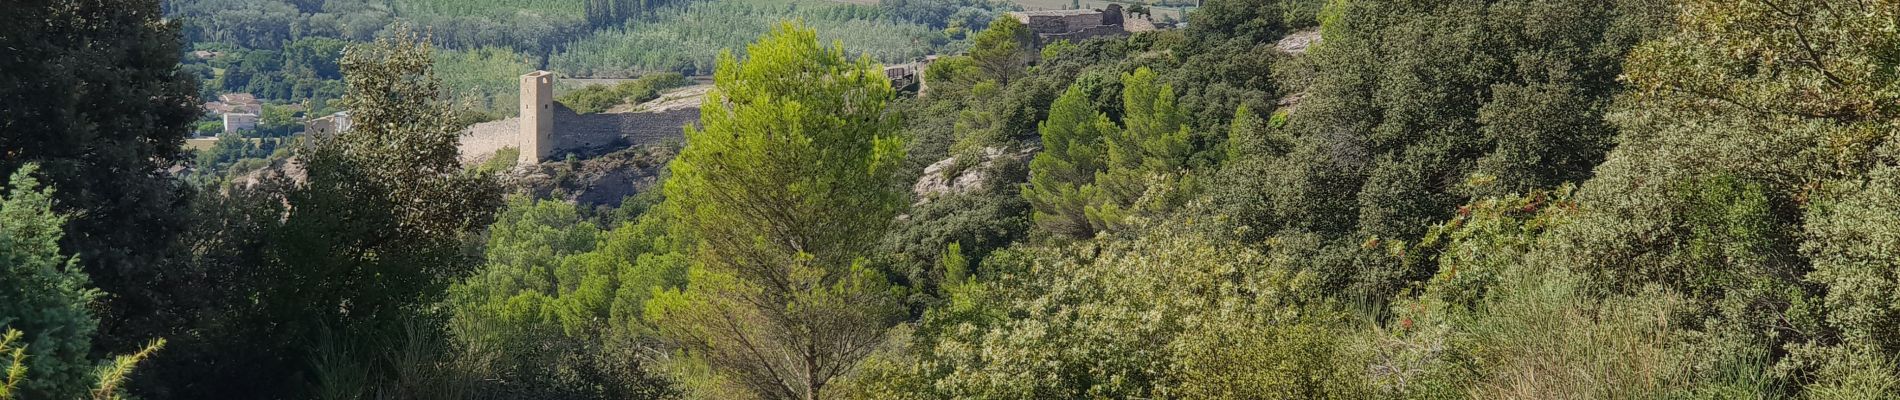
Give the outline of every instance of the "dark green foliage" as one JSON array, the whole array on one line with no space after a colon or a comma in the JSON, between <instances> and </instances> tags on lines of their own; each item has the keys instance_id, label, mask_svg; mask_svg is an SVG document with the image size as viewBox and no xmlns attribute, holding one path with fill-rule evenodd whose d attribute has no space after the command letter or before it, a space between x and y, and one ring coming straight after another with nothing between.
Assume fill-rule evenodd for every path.
<instances>
[{"instance_id":1,"label":"dark green foliage","mask_svg":"<svg viewBox=\"0 0 1900 400\"><path fill-rule=\"evenodd\" d=\"M980 31L986 28L992 18L1000 12L1016 8L1013 3L989 0L881 0L876 3L886 16L942 29L959 29L965 31Z\"/></svg>"},{"instance_id":2,"label":"dark green foliage","mask_svg":"<svg viewBox=\"0 0 1900 400\"><path fill-rule=\"evenodd\" d=\"M1097 175L1107 167L1106 138L1118 128L1105 116L1088 105L1079 86L1070 89L1052 105L1049 118L1041 127L1044 148L1030 164L1030 183L1023 191L1025 199L1036 208L1034 220L1039 227L1048 232L1080 239L1094 238L1097 227L1090 219L1087 210L1100 189L1093 184Z\"/></svg>"},{"instance_id":3,"label":"dark green foliage","mask_svg":"<svg viewBox=\"0 0 1900 400\"><path fill-rule=\"evenodd\" d=\"M1188 131L1175 105L1172 86L1156 83L1154 71L1143 68L1121 77L1123 126L1119 127L1088 103L1088 79L1081 79L1051 105L1050 118L1040 126L1045 148L1030 164L1030 184L1023 195L1036 207L1035 220L1046 232L1078 239L1093 238L1096 233L1121 228L1128 217L1141 213L1161 212L1178 205L1181 195L1174 193L1192 186L1176 184L1189 153Z\"/></svg>"},{"instance_id":4,"label":"dark green foliage","mask_svg":"<svg viewBox=\"0 0 1900 400\"><path fill-rule=\"evenodd\" d=\"M16 344L25 347L24 367L33 374L18 389L18 398L79 398L90 388L92 362L88 360L92 335L99 323L87 309L101 293L90 288L78 260L62 251L59 245L67 219L53 211L56 192L40 185L38 165L28 164L18 169L7 181L7 190L0 193L0 330L25 332Z\"/></svg>"},{"instance_id":5,"label":"dark green foliage","mask_svg":"<svg viewBox=\"0 0 1900 400\"><path fill-rule=\"evenodd\" d=\"M324 106L327 101L340 98L343 90L340 70L337 61L347 41L324 37L305 37L287 43L280 49L227 49L201 44L199 48L220 51L222 55L205 61L192 56L186 60L192 65L222 69L223 73L205 82L218 93L236 92L252 94L260 99L273 99L286 102L308 99L313 106Z\"/></svg>"},{"instance_id":6,"label":"dark green foliage","mask_svg":"<svg viewBox=\"0 0 1900 400\"><path fill-rule=\"evenodd\" d=\"M270 156L279 144L279 140L267 139L248 139L236 134L225 134L219 136L210 149L200 151L196 154L195 167L200 169L200 172L216 176L242 160L264 158Z\"/></svg>"},{"instance_id":7,"label":"dark green foliage","mask_svg":"<svg viewBox=\"0 0 1900 400\"><path fill-rule=\"evenodd\" d=\"M1183 52L1176 66L1163 70L1162 78L1177 91L1180 111L1185 123L1194 128L1191 138L1198 152L1190 163L1198 168L1210 165L1219 156L1205 152L1217 148L1225 132L1221 127L1229 123L1234 109L1243 106L1263 113L1275 110L1275 99L1293 94L1280 92L1290 85L1273 76L1282 68L1277 65L1288 61L1284 54L1274 50L1271 42L1254 42L1233 39L1222 44ZM1215 38L1201 36L1182 36L1191 43L1208 43Z\"/></svg>"},{"instance_id":8,"label":"dark green foliage","mask_svg":"<svg viewBox=\"0 0 1900 400\"><path fill-rule=\"evenodd\" d=\"M993 132L985 134L1013 140L1023 140L1037 137L1039 123L1047 118L1051 103L1089 71L1100 70L1105 74L1102 84L1119 83L1119 75L1125 72L1114 64L1121 59L1141 50L1128 42L1119 40L1092 40L1079 44L1072 50L1062 52L1054 59L1038 60L1034 75L1027 76L999 89L996 95L1002 98L984 100L991 108L981 113L995 121L982 127ZM1119 104L1118 89L1106 86L1098 86L1101 90L1089 90L1096 105ZM1105 106L1112 120L1117 117L1114 108Z\"/></svg>"},{"instance_id":9,"label":"dark green foliage","mask_svg":"<svg viewBox=\"0 0 1900 400\"><path fill-rule=\"evenodd\" d=\"M275 49L292 39L291 32L292 23L301 17L299 8L285 1L205 0L175 1L165 3L165 14L189 17L191 22L185 24L183 31L185 39L190 42L221 42L249 48Z\"/></svg>"},{"instance_id":10,"label":"dark green foliage","mask_svg":"<svg viewBox=\"0 0 1900 400\"><path fill-rule=\"evenodd\" d=\"M1820 396L1850 396L1857 393L1894 393L1900 390L1900 382L1892 373L1898 369L1890 355L1900 352L1900 338L1892 334L1900 324L1900 310L1895 310L1895 283L1900 277L1893 258L1897 221L1900 190L1894 169L1884 169L1873 173L1866 182L1834 188L1841 197L1827 200L1810 210L1807 234L1814 239L1803 243L1804 254L1812 258L1814 270L1806 279L1830 288L1823 301L1830 312L1826 317L1827 324L1838 332L1839 345L1805 348L1799 352L1816 370L1816 384L1807 389Z\"/></svg>"},{"instance_id":11,"label":"dark green foliage","mask_svg":"<svg viewBox=\"0 0 1900 400\"><path fill-rule=\"evenodd\" d=\"M488 230L485 267L450 289L448 303L454 314L450 326L470 359L485 360L491 375L484 390L530 397L614 398L659 398L671 395L674 390L637 357L651 330L641 319L645 301L657 288L677 288L685 283L686 264L664 231L664 218L649 214L605 232L583 217L573 205L557 201L535 201L516 196Z\"/></svg>"},{"instance_id":12,"label":"dark green foliage","mask_svg":"<svg viewBox=\"0 0 1900 400\"><path fill-rule=\"evenodd\" d=\"M449 108L436 98L439 84L430 72L430 50L414 33L400 31L375 43L350 47L341 64L351 89L344 99L357 127L298 149L295 162L305 174L299 180L276 168L262 173L257 187L233 187L225 194L208 195L203 231L194 232L191 260L174 273L200 277L190 288L204 293L184 305L197 314L190 338L182 338L179 354L160 358L173 366L159 369L178 377L157 382L197 382L169 387L166 392L185 398L303 397L317 390L347 390L408 398L424 391L407 380L415 364L385 356L404 348L431 348L438 316L432 306L450 283L473 267L472 257L462 253L462 235L485 224L500 200L491 177L463 171L456 157L457 127L451 125ZM323 366L345 365L369 381L363 387L348 387Z\"/></svg>"},{"instance_id":13,"label":"dark green foliage","mask_svg":"<svg viewBox=\"0 0 1900 400\"><path fill-rule=\"evenodd\" d=\"M1710 338L1696 363L1721 366L1746 362L1747 349L1767 353L1752 362L1773 364L1773 377L1802 387L1787 389L1817 396L1893 392L1892 381L1856 371L1892 369L1882 358L1894 354L1845 339L1835 316L1863 314L1865 308L1827 301L1879 277L1879 273L1842 273L1843 255L1858 253L1843 244L1864 233L1864 200L1882 195L1878 178L1893 160L1885 150L1890 124L1869 122L1892 118L1891 108L1867 106L1889 102L1893 77L1857 67L1888 62L1891 55L1865 46L1885 34L1872 33L1893 10L1867 5L1845 6L1859 11L1839 13L1820 3L1691 1L1680 6L1678 32L1647 43L1631 53L1625 74L1634 90L1615 105L1609 119L1623 130L1615 148L1577 195L1584 208L1576 222L1551 231L1550 257L1583 273L1595 292L1630 293L1652 284L1685 292L1695 334Z\"/></svg>"},{"instance_id":14,"label":"dark green foliage","mask_svg":"<svg viewBox=\"0 0 1900 400\"><path fill-rule=\"evenodd\" d=\"M305 74L320 79L341 79L343 74L337 58L349 43L345 40L323 37L306 37L286 44L283 51L285 60L285 73L293 75Z\"/></svg>"},{"instance_id":15,"label":"dark green foliage","mask_svg":"<svg viewBox=\"0 0 1900 400\"><path fill-rule=\"evenodd\" d=\"M1286 0L1281 2L1280 7L1283 12L1282 22L1287 29L1296 30L1317 27L1320 23L1321 14L1331 1L1325 0Z\"/></svg>"},{"instance_id":16,"label":"dark green foliage","mask_svg":"<svg viewBox=\"0 0 1900 400\"><path fill-rule=\"evenodd\" d=\"M974 37L968 55L982 74L982 78L994 81L1001 85L1006 86L1021 74L1035 58L1036 37L1029 28L1013 18L1005 18L995 22Z\"/></svg>"},{"instance_id":17,"label":"dark green foliage","mask_svg":"<svg viewBox=\"0 0 1900 400\"><path fill-rule=\"evenodd\" d=\"M1793 255L1795 251L1792 233L1798 230L1789 221L1783 220L1775 204L1767 198L1762 185L1725 176L1693 179L1679 195L1684 197L1688 207L1683 219L1685 233L1678 244L1677 256L1685 258L1677 264L1688 269L1672 271L1651 271L1638 278L1644 281L1673 282L1677 289L1698 298L1712 298L1721 296L1724 289L1754 286L1746 281L1781 275L1783 280L1795 273Z\"/></svg>"},{"instance_id":18,"label":"dark green foliage","mask_svg":"<svg viewBox=\"0 0 1900 400\"><path fill-rule=\"evenodd\" d=\"M1359 237L1347 243L1375 240L1415 240L1432 222L1442 220L1474 194L1461 184L1474 174L1496 182L1482 187L1494 193L1509 193L1583 180L1608 146L1613 128L1600 120L1616 88L1622 57L1655 19L1655 7L1633 3L1528 0L1499 2L1345 3L1336 6L1324 31L1325 40L1302 59L1311 76L1296 89L1305 92L1287 118L1291 153L1247 162L1251 170L1233 175L1254 180L1234 183L1260 189L1259 194L1233 199L1242 203L1226 208L1254 231L1269 235L1286 228L1336 237ZM1405 281L1429 277L1431 270L1377 261L1355 267L1356 292L1377 300L1395 292ZM1212 21L1193 27L1234 25Z\"/></svg>"},{"instance_id":19,"label":"dark green foliage","mask_svg":"<svg viewBox=\"0 0 1900 400\"><path fill-rule=\"evenodd\" d=\"M350 91L343 99L356 127L299 154L309 180L285 195L290 208L276 241L285 244L271 266L276 267L270 304L283 308L271 313L280 318L289 317L293 334L311 335L327 329L333 339L361 346L366 358L380 350L367 339L395 332L404 322L425 314L423 306L437 299L451 280L470 270L469 257L460 253L460 234L485 225L499 202L491 177L464 172L456 158L457 127L450 123L448 107L436 99L439 81L430 73L430 48L412 33L400 31L373 44L351 47L342 61Z\"/></svg>"},{"instance_id":20,"label":"dark green foliage","mask_svg":"<svg viewBox=\"0 0 1900 400\"><path fill-rule=\"evenodd\" d=\"M1158 83L1156 74L1146 67L1121 77L1122 130L1109 130L1104 136L1105 156L1099 159L1103 166L1093 179L1098 189L1085 212L1097 232L1123 228L1130 216L1164 212L1179 205L1186 192L1194 189L1191 181L1181 181L1181 175L1192 150L1185 118L1176 105L1176 98L1171 85Z\"/></svg>"},{"instance_id":21,"label":"dark green foliage","mask_svg":"<svg viewBox=\"0 0 1900 400\"><path fill-rule=\"evenodd\" d=\"M170 277L157 267L185 224L179 212L187 195L181 185L161 172L183 159L182 140L200 114L193 78L177 68L180 51L175 23L160 19L158 0L117 1L29 1L8 3L0 14L0 45L8 55L0 58L0 174L8 177L28 162L38 163L45 182L57 188L54 211L71 216L60 248L79 259L94 285L111 296L99 306L101 348L110 351L130 351L171 323L174 316L161 311L171 288Z\"/></svg>"},{"instance_id":22,"label":"dark green foliage","mask_svg":"<svg viewBox=\"0 0 1900 400\"><path fill-rule=\"evenodd\" d=\"M876 6L796 0L695 2L439 0L182 0L165 4L198 49L223 54L176 68L168 25L141 13L156 2L32 3L0 16L0 43L24 56L0 59L0 170L43 164L41 175L16 174L0 208L0 320L31 344L0 343L0 363L45 364L0 380L34 397L78 397L93 377L115 390L129 361L88 373L88 300L99 295L108 314L101 349L160 334L178 343L133 383L143 398L1747 398L1888 398L1900 393L1900 134L1900 82L1895 0L1464 1L1211 0L1188 14L1189 28L1047 43L987 0L891 0ZM700 120L668 170L651 163L669 150L530 166L458 164L456 130L509 104L510 77L544 63L567 74L650 76L619 87L584 88L561 100L588 112L651 99L683 75L714 68L712 53L771 32L756 45L722 56ZM287 108L267 106L259 129L225 137L199 157L195 197L161 173L181 159L176 142L194 118L189 79L232 90L353 112L358 130L270 150L298 124ZM558 200L603 164L657 171L664 189L631 197L618 209L588 209ZM898 93L872 59L897 62L968 46L931 64L918 94ZM407 29L374 44L350 47L399 17L434 26L436 42L463 49L436 57ZM492 173L556 200L515 197L490 225L502 190ZM1317 26L1324 38L1297 52L1283 36ZM1136 19L1179 5L1172 0L1127 7ZM78 264L97 271L106 294L86 289ZM35 191L32 176L55 182L58 192Z\"/></svg>"},{"instance_id":23,"label":"dark green foliage","mask_svg":"<svg viewBox=\"0 0 1900 400\"><path fill-rule=\"evenodd\" d=\"M586 0L583 9L585 20L593 27L617 25L650 12L652 8L665 7L668 2L663 0L659 1L643 0Z\"/></svg>"},{"instance_id":24,"label":"dark green foliage","mask_svg":"<svg viewBox=\"0 0 1900 400\"><path fill-rule=\"evenodd\" d=\"M1012 159L994 167L988 172L990 180L985 186L992 189L983 192L939 197L925 204L912 207L908 218L897 222L885 237L880 252L888 257L892 270L906 277L915 288L924 289L939 286L949 277L940 275L946 272L930 268L940 259L946 245L957 244L962 257L967 260L972 271L994 252L1026 238L1030 225L1030 203L1024 199L1015 183L1023 180L1028 167ZM921 294L934 292L929 290L920 290Z\"/></svg>"},{"instance_id":25,"label":"dark green foliage","mask_svg":"<svg viewBox=\"0 0 1900 400\"><path fill-rule=\"evenodd\" d=\"M101 365L87 358L98 322L90 313L90 305L103 293L87 287L87 277L79 269L78 259L62 254L59 244L67 218L53 212L54 192L37 181L38 164L26 164L6 180L7 189L0 190L0 357L6 360L0 363L0 399L61 398L91 398L101 400L122 400L125 394L122 385L134 366L165 346L164 339L155 340L136 353L117 357Z\"/></svg>"},{"instance_id":26,"label":"dark green foliage","mask_svg":"<svg viewBox=\"0 0 1900 400\"><path fill-rule=\"evenodd\" d=\"M628 77L660 72L678 72L690 76L711 74L715 68L717 55L726 48L743 54L745 44L766 33L781 21L798 20L820 29L821 39L827 43L842 42L851 54L865 53L882 62L893 63L908 62L932 53L950 43L943 33L922 24L887 17L875 6L816 0L712 0L692 2L661 10L650 17L623 27L601 30L562 44L559 52L547 54L547 68L576 76L607 77Z\"/></svg>"},{"instance_id":27,"label":"dark green foliage","mask_svg":"<svg viewBox=\"0 0 1900 400\"><path fill-rule=\"evenodd\" d=\"M1282 127L1270 126L1248 107L1242 106L1236 110L1229 128L1226 157L1210 188L1209 196L1216 199L1222 215L1230 218L1232 226L1241 227L1242 238L1259 239L1272 231L1261 231L1286 218L1276 218L1272 210L1265 208L1274 202L1266 195L1276 192L1268 175L1283 166L1284 158L1292 149L1293 142Z\"/></svg>"},{"instance_id":28,"label":"dark green foliage","mask_svg":"<svg viewBox=\"0 0 1900 400\"><path fill-rule=\"evenodd\" d=\"M1359 371L1333 362L1342 351L1335 338L1336 314L1300 304L1300 288L1288 270L1268 265L1262 254L1196 234L1184 223L1145 232L1141 239L1117 239L1060 247L993 253L972 282L949 288L950 301L926 314L903 346L903 358L873 360L851 394L863 397L903 396L909 398L1115 398L1132 397L1243 398L1262 395L1288 398L1353 397Z\"/></svg>"},{"instance_id":29,"label":"dark green foliage","mask_svg":"<svg viewBox=\"0 0 1900 400\"><path fill-rule=\"evenodd\" d=\"M1233 40L1250 43L1262 43L1277 40L1286 29L1282 0L1212 0L1202 2L1200 7L1194 12L1189 14L1188 25L1191 35L1204 40Z\"/></svg>"},{"instance_id":30,"label":"dark green foliage","mask_svg":"<svg viewBox=\"0 0 1900 400\"><path fill-rule=\"evenodd\" d=\"M276 194L286 190L284 180L267 180L262 187L234 186L229 192L201 191L192 199L192 223L181 241L193 251L164 266L169 273L184 277L174 288L172 311L186 316L184 327L189 334L170 335L174 348L158 357L150 373L140 375L133 385L139 393L156 398L254 397L291 390L259 384L258 380L281 379L296 367L289 342L300 339L273 328L287 317L272 316L252 297L269 289L272 277L262 274L259 267L270 260L276 250L270 247L275 231L281 229L285 206Z\"/></svg>"}]
</instances>

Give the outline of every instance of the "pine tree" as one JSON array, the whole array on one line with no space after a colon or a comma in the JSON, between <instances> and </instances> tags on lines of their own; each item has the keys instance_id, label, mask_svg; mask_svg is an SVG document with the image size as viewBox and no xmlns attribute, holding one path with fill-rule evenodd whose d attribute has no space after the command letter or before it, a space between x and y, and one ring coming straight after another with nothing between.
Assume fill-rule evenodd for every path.
<instances>
[{"instance_id":1,"label":"pine tree","mask_svg":"<svg viewBox=\"0 0 1900 400\"><path fill-rule=\"evenodd\" d=\"M1156 83L1157 74L1145 67L1122 77L1124 127L1117 127L1107 116L1092 108L1085 90L1074 84L1052 104L1049 118L1039 125L1045 148L1030 164L1030 182L1022 194L1036 208L1032 218L1046 231L1074 238L1092 238L1098 232L1120 228L1127 217L1136 212L1164 210L1183 200L1182 191L1191 190L1192 182L1180 179L1191 149L1183 117L1176 106L1172 86Z\"/></svg>"},{"instance_id":2,"label":"pine tree","mask_svg":"<svg viewBox=\"0 0 1900 400\"><path fill-rule=\"evenodd\" d=\"M986 78L996 81L999 86L1004 86L1024 73L1029 64L1037 54L1034 50L1035 36L1023 23L1012 17L1003 17L994 19L985 30L977 34L973 40L968 55L983 72Z\"/></svg>"},{"instance_id":3,"label":"pine tree","mask_svg":"<svg viewBox=\"0 0 1900 400\"><path fill-rule=\"evenodd\" d=\"M53 212L55 192L40 185L37 165L28 163L12 174L8 181L10 189L0 195L0 330L18 330L24 333L19 345L25 347L23 366L33 374L16 388L24 399L62 399L82 397L90 382L92 364L87 358L91 348L91 337L99 322L86 310L100 292L86 287L88 278L78 270L78 260L63 253L59 245L67 218Z\"/></svg>"},{"instance_id":4,"label":"pine tree","mask_svg":"<svg viewBox=\"0 0 1900 400\"><path fill-rule=\"evenodd\" d=\"M1093 182L1097 174L1104 169L1104 139L1118 130L1105 115L1093 109L1085 91L1078 86L1072 86L1051 105L1048 119L1039 125L1044 148L1030 163L1030 181L1022 193L1034 208L1033 218L1036 224L1049 232L1080 239L1094 237L1095 230L1084 211L1097 192Z\"/></svg>"},{"instance_id":5,"label":"pine tree","mask_svg":"<svg viewBox=\"0 0 1900 400\"><path fill-rule=\"evenodd\" d=\"M694 243L688 289L663 292L648 303L647 314L663 334L700 354L718 371L765 398L817 398L830 381L846 373L881 341L885 330L903 316L900 300L883 276L865 266L864 259L905 201L894 176L902 158L902 140L884 109L895 93L879 67L866 58L847 59L840 47L820 45L814 30L786 22L746 50L749 58L742 62L728 52L721 56L713 90L705 98L699 129L686 129L687 145L671 165L672 175L665 185L666 205Z\"/></svg>"},{"instance_id":6,"label":"pine tree","mask_svg":"<svg viewBox=\"0 0 1900 400\"><path fill-rule=\"evenodd\" d=\"M1157 74L1145 67L1123 77L1123 130L1111 132L1106 138L1107 167L1095 176L1097 192L1086 212L1091 223L1098 231L1118 228L1138 207L1165 208L1172 197L1161 193L1150 194L1150 189L1181 190L1174 184L1191 151L1184 119L1175 104L1175 96L1171 85L1156 83ZM1153 204L1137 205L1145 199Z\"/></svg>"}]
</instances>

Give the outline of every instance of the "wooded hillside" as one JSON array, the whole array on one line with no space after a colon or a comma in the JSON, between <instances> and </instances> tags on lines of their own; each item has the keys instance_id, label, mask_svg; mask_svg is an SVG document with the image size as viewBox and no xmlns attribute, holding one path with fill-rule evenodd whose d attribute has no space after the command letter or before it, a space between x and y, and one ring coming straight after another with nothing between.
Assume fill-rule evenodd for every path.
<instances>
[{"instance_id":1,"label":"wooded hillside","mask_svg":"<svg viewBox=\"0 0 1900 400\"><path fill-rule=\"evenodd\" d=\"M226 11L166 2L167 10L213 20L161 20L157 0L22 4L0 17L0 46L20 53L0 66L0 274L0 400L58 398L742 399L1139 398L1900 398L1900 68L1900 1L1786 0L1206 0L1180 28L1054 41L984 0L893 0L867 5L711 0L658 8L565 47L446 41L401 24L338 37L243 43L213 80L182 60L185 40L234 41L252 10L294 9L305 29L430 4L430 14L482 17L523 11L498 2L232 4ZM608 207L579 206L557 191L506 191L497 177L510 170L579 174L580 160L461 166L454 146L469 103L441 90L540 53L551 63L605 74L690 69L713 77L683 146L620 153L653 172L657 186ZM285 73L323 77L357 126L333 137L288 137L255 172L197 180L178 173L196 163L238 164L262 145L232 137L207 156L182 149L206 84L243 77L243 65L287 60ZM940 51L918 92L893 87L880 62ZM657 75L623 91L597 88L569 98L635 98L684 76ZM586 21L633 5L589 0L546 9Z\"/></svg>"}]
</instances>

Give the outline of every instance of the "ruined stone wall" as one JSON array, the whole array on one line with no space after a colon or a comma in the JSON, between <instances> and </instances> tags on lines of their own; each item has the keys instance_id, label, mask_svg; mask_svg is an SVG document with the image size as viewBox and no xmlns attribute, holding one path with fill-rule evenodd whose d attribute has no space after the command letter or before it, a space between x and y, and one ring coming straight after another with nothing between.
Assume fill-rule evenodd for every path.
<instances>
[{"instance_id":1,"label":"ruined stone wall","mask_svg":"<svg viewBox=\"0 0 1900 400\"><path fill-rule=\"evenodd\" d=\"M550 158L569 153L580 153L584 155L601 154L624 147L676 142L684 139L682 125L698 122L698 108L680 108L659 112L647 112L580 114L556 102L552 113L554 125L551 134ZM472 125L464 132L460 142L461 159L466 163L475 163L485 160L495 152L505 147L522 148L519 117Z\"/></svg>"},{"instance_id":2,"label":"ruined stone wall","mask_svg":"<svg viewBox=\"0 0 1900 400\"><path fill-rule=\"evenodd\" d=\"M551 157L577 149L585 149L601 147L615 144L620 138L617 121L620 114L579 114L566 106L556 103L553 111L553 121L552 150Z\"/></svg>"},{"instance_id":3,"label":"ruined stone wall","mask_svg":"<svg viewBox=\"0 0 1900 400\"><path fill-rule=\"evenodd\" d=\"M1071 32L1089 29L1102 25L1102 14L1098 13L1088 13L1086 14L1073 15L1061 17L1066 28L1064 32Z\"/></svg>"},{"instance_id":4,"label":"ruined stone wall","mask_svg":"<svg viewBox=\"0 0 1900 400\"><path fill-rule=\"evenodd\" d=\"M1023 23L1036 35L1038 47L1064 40L1075 42L1097 37L1121 35L1131 32L1124 25L1127 21L1119 5L1111 5L1106 11L1092 10L1064 10L1021 12L1011 14Z\"/></svg>"},{"instance_id":5,"label":"ruined stone wall","mask_svg":"<svg viewBox=\"0 0 1900 400\"><path fill-rule=\"evenodd\" d=\"M634 113L645 117L633 119L624 123L622 137L626 139L629 143L641 145L684 141L684 132L683 127L689 124L697 124L700 117L700 109L696 108L681 108L658 112Z\"/></svg>"},{"instance_id":6,"label":"ruined stone wall","mask_svg":"<svg viewBox=\"0 0 1900 400\"><path fill-rule=\"evenodd\" d=\"M554 74L546 71L535 71L521 76L521 96L520 113L517 117L473 125L463 132L458 149L464 163L475 163L484 161L503 148L513 147L521 151L519 163L532 164L577 153L584 157L604 154L631 146L639 146L683 140L683 125L698 121L698 107L687 104L667 104L663 101L652 104L654 112L623 112L580 114L553 99ZM671 92L675 95L690 92L690 88Z\"/></svg>"},{"instance_id":7,"label":"ruined stone wall","mask_svg":"<svg viewBox=\"0 0 1900 400\"><path fill-rule=\"evenodd\" d=\"M557 106L554 129L556 154L617 146L653 144L683 139L682 125L698 121L699 114L697 108L684 108L661 112L646 112L578 114L564 106Z\"/></svg>"},{"instance_id":8,"label":"ruined stone wall","mask_svg":"<svg viewBox=\"0 0 1900 400\"><path fill-rule=\"evenodd\" d=\"M1102 25L1103 21L1102 13L1097 12L1073 12L1075 13L1027 14L1024 23L1031 31L1040 34L1059 34L1083 30Z\"/></svg>"},{"instance_id":9,"label":"ruined stone wall","mask_svg":"<svg viewBox=\"0 0 1900 400\"><path fill-rule=\"evenodd\" d=\"M1078 43L1084 40L1097 37L1122 35L1128 33L1122 26L1114 25L1100 25L1077 31L1058 34L1045 34L1040 37L1041 43L1046 44L1067 40L1071 42Z\"/></svg>"}]
</instances>

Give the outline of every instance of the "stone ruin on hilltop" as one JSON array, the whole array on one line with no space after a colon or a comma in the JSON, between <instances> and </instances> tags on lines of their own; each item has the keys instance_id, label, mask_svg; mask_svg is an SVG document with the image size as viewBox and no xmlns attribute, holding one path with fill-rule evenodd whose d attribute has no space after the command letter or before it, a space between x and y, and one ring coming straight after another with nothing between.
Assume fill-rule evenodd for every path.
<instances>
[{"instance_id":1,"label":"stone ruin on hilltop","mask_svg":"<svg viewBox=\"0 0 1900 400\"><path fill-rule=\"evenodd\" d=\"M666 107L581 114L554 100L553 87L557 78L549 71L534 71L520 77L520 104L517 117L472 125L464 133L460 147L462 157L466 163L485 159L502 148L513 147L520 150L519 163L533 164L571 153L604 153L621 148L683 140L683 126L697 122L699 115L697 102L670 101Z\"/></svg>"}]
</instances>

